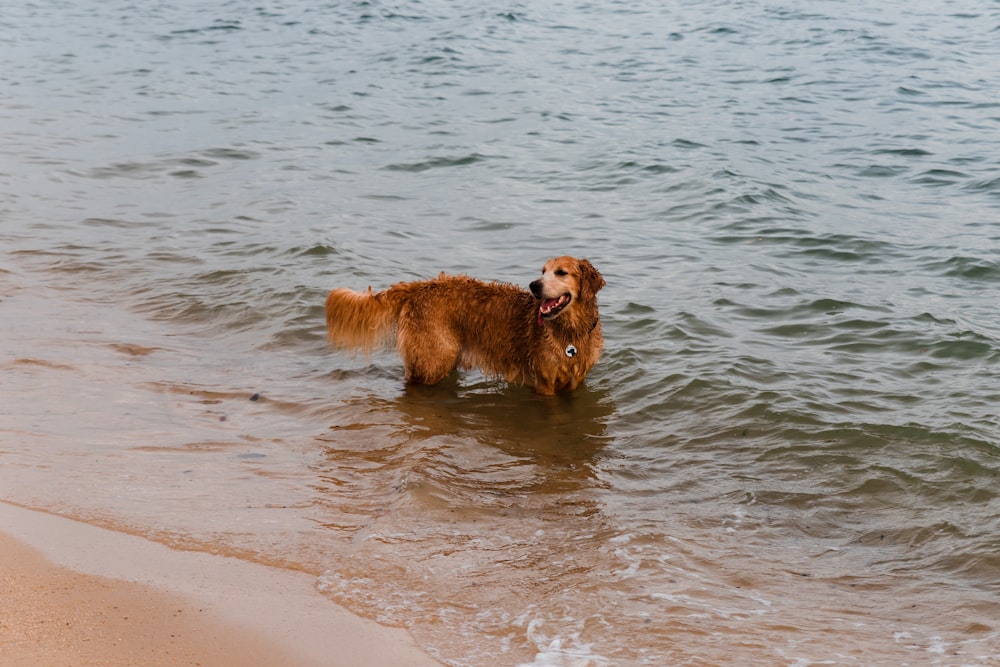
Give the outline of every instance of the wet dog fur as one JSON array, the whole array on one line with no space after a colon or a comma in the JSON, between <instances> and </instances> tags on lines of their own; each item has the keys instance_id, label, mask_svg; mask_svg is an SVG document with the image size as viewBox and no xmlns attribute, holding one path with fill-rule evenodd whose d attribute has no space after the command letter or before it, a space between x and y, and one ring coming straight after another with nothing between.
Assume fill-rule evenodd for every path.
<instances>
[{"instance_id":1,"label":"wet dog fur","mask_svg":"<svg viewBox=\"0 0 1000 667\"><path fill-rule=\"evenodd\" d=\"M437 279L398 283L381 292L358 292L344 288L332 289L325 302L328 339L335 346L367 352L394 341L404 363L407 384L436 384L458 367L465 369L478 368L491 376L502 376L508 383L529 385L542 396L576 389L601 355L603 341L596 295L606 282L588 260L564 256L546 261L540 278L530 283L530 291L502 282L483 282L464 275L450 276L442 273Z\"/></svg>"}]
</instances>

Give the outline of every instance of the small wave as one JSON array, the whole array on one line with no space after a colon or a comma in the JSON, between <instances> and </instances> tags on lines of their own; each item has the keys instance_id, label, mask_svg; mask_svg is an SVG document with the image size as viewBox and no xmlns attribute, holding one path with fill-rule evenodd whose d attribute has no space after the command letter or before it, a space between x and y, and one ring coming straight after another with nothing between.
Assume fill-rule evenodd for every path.
<instances>
[{"instance_id":1,"label":"small wave","mask_svg":"<svg viewBox=\"0 0 1000 667\"><path fill-rule=\"evenodd\" d=\"M937 342L930 345L928 352L931 356L940 359L970 360L979 358L988 359L997 356L997 349L993 342L974 332L963 332L953 335L951 339Z\"/></svg>"},{"instance_id":2,"label":"small wave","mask_svg":"<svg viewBox=\"0 0 1000 667\"><path fill-rule=\"evenodd\" d=\"M965 173L953 170L943 169L929 169L911 178L910 181L915 184L936 187L940 187L953 186L968 179L969 175Z\"/></svg>"},{"instance_id":3,"label":"small wave","mask_svg":"<svg viewBox=\"0 0 1000 667\"><path fill-rule=\"evenodd\" d=\"M976 181L967 185L967 189L974 192L981 192L1000 195L1000 176L991 178Z\"/></svg>"},{"instance_id":4,"label":"small wave","mask_svg":"<svg viewBox=\"0 0 1000 667\"><path fill-rule=\"evenodd\" d=\"M287 252L290 256L299 257L321 257L323 258L340 254L341 250L337 247L327 244L318 243L313 245L290 248Z\"/></svg>"},{"instance_id":5,"label":"small wave","mask_svg":"<svg viewBox=\"0 0 1000 667\"><path fill-rule=\"evenodd\" d=\"M673 141L671 145L684 150L694 150L706 148L708 147L706 145L695 141L682 138L678 138Z\"/></svg>"},{"instance_id":6,"label":"small wave","mask_svg":"<svg viewBox=\"0 0 1000 667\"><path fill-rule=\"evenodd\" d=\"M382 169L389 171L414 172L417 173L433 169L466 166L472 165L488 161L491 157L477 153L473 153L468 155L455 157L440 157L409 163L396 163L385 165Z\"/></svg>"},{"instance_id":7,"label":"small wave","mask_svg":"<svg viewBox=\"0 0 1000 667\"><path fill-rule=\"evenodd\" d=\"M872 154L877 155L895 155L905 157L926 157L931 156L934 154L928 150L917 148L888 148L884 149L879 149L872 151Z\"/></svg>"},{"instance_id":8,"label":"small wave","mask_svg":"<svg viewBox=\"0 0 1000 667\"><path fill-rule=\"evenodd\" d=\"M930 270L941 275L973 282L986 282L991 283L1000 282L1000 262L973 256L954 256L947 259L928 262L925 266Z\"/></svg>"},{"instance_id":9,"label":"small wave","mask_svg":"<svg viewBox=\"0 0 1000 667\"><path fill-rule=\"evenodd\" d=\"M235 20L218 20L211 25L197 28L176 29L169 33L169 37L181 37L193 35L201 35L222 32L234 32L242 30L243 28L240 22Z\"/></svg>"},{"instance_id":10,"label":"small wave","mask_svg":"<svg viewBox=\"0 0 1000 667\"><path fill-rule=\"evenodd\" d=\"M213 160L250 160L260 158L260 153L242 148L222 147L204 150L201 154Z\"/></svg>"},{"instance_id":11,"label":"small wave","mask_svg":"<svg viewBox=\"0 0 1000 667\"><path fill-rule=\"evenodd\" d=\"M147 179L155 176L167 168L161 163L119 162L106 166L93 168L83 172L69 171L72 173L95 179L127 178L134 179Z\"/></svg>"},{"instance_id":12,"label":"small wave","mask_svg":"<svg viewBox=\"0 0 1000 667\"><path fill-rule=\"evenodd\" d=\"M851 234L834 233L818 234L810 230L784 226L777 227L767 224L773 222L770 218L763 218L752 222L744 221L723 227L724 232L713 240L727 245L748 244L774 246L780 255L804 257L814 261L819 260L835 263L846 261L852 263L881 264L904 253L906 249L891 241ZM784 245L787 249L781 250Z\"/></svg>"},{"instance_id":13,"label":"small wave","mask_svg":"<svg viewBox=\"0 0 1000 667\"><path fill-rule=\"evenodd\" d=\"M142 222L131 220L127 220L107 218L87 218L80 222L82 225L90 227L102 227L124 229L128 229L147 226L152 223L146 222Z\"/></svg>"},{"instance_id":14,"label":"small wave","mask_svg":"<svg viewBox=\"0 0 1000 667\"><path fill-rule=\"evenodd\" d=\"M579 636L559 637L550 637L543 632L544 622L536 619L528 623L527 633L529 640L538 646L538 652L532 661L528 663L519 663L518 667L612 667L616 662L594 652L593 645L580 642Z\"/></svg>"},{"instance_id":15,"label":"small wave","mask_svg":"<svg viewBox=\"0 0 1000 667\"><path fill-rule=\"evenodd\" d=\"M217 166L223 161L240 161L260 158L260 153L242 148L220 147L209 149L188 155L178 156L164 156L156 160L119 162L104 166L91 168L83 171L70 170L70 172L87 178L102 179L124 178L142 180L154 178L166 173L179 178L201 177L201 170Z\"/></svg>"}]
</instances>

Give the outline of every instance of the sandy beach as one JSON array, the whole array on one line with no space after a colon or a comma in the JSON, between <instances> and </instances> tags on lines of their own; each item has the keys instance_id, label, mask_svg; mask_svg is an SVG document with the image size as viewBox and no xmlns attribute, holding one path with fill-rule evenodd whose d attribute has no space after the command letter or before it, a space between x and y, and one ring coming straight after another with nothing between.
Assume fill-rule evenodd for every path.
<instances>
[{"instance_id":1,"label":"sandy beach","mask_svg":"<svg viewBox=\"0 0 1000 667\"><path fill-rule=\"evenodd\" d=\"M382 626L336 606L316 592L312 575L272 568L229 557L174 550L152 541L0 502L0 662L6 667L188 665L294 665L355 666L361 665L439 667L439 663L422 652L405 631Z\"/></svg>"}]
</instances>

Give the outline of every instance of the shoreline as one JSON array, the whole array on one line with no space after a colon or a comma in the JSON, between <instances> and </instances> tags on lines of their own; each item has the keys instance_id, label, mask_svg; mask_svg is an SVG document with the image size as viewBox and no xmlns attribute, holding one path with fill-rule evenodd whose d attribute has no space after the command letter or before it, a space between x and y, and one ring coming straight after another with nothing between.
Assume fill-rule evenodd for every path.
<instances>
[{"instance_id":1,"label":"shoreline","mask_svg":"<svg viewBox=\"0 0 1000 667\"><path fill-rule=\"evenodd\" d=\"M386 627L358 616L326 599L315 588L315 577L225 556L178 550L135 536L0 501L0 648L0 662L6 666L76 665L109 667L147 665L321 665L330 667L366 665L438 667L442 665L421 650L405 630Z\"/></svg>"}]
</instances>

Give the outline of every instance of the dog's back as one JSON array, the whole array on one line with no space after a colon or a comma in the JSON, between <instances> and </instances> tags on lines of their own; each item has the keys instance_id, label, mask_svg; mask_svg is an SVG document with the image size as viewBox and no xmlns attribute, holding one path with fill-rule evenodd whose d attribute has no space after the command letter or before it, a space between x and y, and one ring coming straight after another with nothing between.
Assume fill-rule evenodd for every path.
<instances>
[{"instance_id":1,"label":"dog's back","mask_svg":"<svg viewBox=\"0 0 1000 667\"><path fill-rule=\"evenodd\" d=\"M397 346L406 366L409 381L432 384L444 378L457 366L466 369L478 368L490 375L501 376L513 384L527 381L523 370L527 365L527 356L532 348L529 337L537 303L528 292L510 284L494 282L487 283L465 276L442 276L435 280L394 286L388 291L403 301L398 320Z\"/></svg>"},{"instance_id":2,"label":"dog's back","mask_svg":"<svg viewBox=\"0 0 1000 667\"><path fill-rule=\"evenodd\" d=\"M533 319L534 307L531 295L513 286L500 283L486 283L464 276L442 276L434 280L399 283L381 292L358 292L344 288L333 289L325 300L328 341L339 347L369 352L394 341L404 361L408 383L435 384L459 365L467 369L477 367L490 374L503 375L513 382L524 381L515 371L522 366L526 340L516 333L525 327L511 328L512 321L528 323Z\"/></svg>"}]
</instances>

